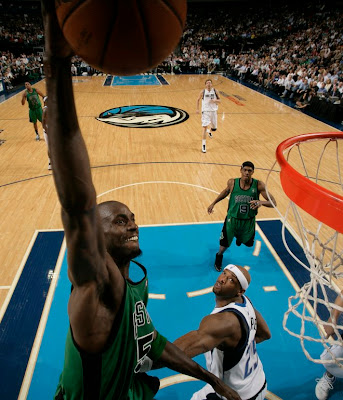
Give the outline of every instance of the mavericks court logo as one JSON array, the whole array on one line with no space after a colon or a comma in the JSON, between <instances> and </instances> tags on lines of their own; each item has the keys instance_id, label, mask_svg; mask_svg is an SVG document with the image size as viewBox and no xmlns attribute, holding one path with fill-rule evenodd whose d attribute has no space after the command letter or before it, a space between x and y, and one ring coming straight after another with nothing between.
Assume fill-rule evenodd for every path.
<instances>
[{"instance_id":1,"label":"mavericks court logo","mask_svg":"<svg viewBox=\"0 0 343 400\"><path fill-rule=\"evenodd\" d=\"M97 119L102 122L122 127L135 128L153 128L164 127L181 123L189 118L189 114L185 111L174 107L153 105L136 105L132 106L126 106L110 109L101 113Z\"/></svg>"}]
</instances>

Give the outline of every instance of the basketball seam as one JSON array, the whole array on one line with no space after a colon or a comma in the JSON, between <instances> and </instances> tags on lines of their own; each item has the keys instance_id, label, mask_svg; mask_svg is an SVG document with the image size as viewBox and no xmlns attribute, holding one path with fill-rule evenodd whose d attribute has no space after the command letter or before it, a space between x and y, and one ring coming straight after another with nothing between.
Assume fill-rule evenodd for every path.
<instances>
[{"instance_id":1,"label":"basketball seam","mask_svg":"<svg viewBox=\"0 0 343 400\"><path fill-rule=\"evenodd\" d=\"M77 8L88 0L80 0L72 6L69 11L66 15L62 23L61 28L63 32L64 27L66 23L69 18Z\"/></svg>"},{"instance_id":2,"label":"basketball seam","mask_svg":"<svg viewBox=\"0 0 343 400\"><path fill-rule=\"evenodd\" d=\"M160 0L160 2L164 3L172 12L178 20L183 31L184 25L184 24L177 11L173 6L168 0Z\"/></svg>"},{"instance_id":3,"label":"basketball seam","mask_svg":"<svg viewBox=\"0 0 343 400\"><path fill-rule=\"evenodd\" d=\"M144 13L143 12L141 5L140 0L136 0L136 2L137 8L141 17L141 19L144 31L146 44L147 45L148 55L148 67L151 67L153 63L152 60L152 51L149 39L149 30L147 29L147 25Z\"/></svg>"},{"instance_id":4,"label":"basketball seam","mask_svg":"<svg viewBox=\"0 0 343 400\"><path fill-rule=\"evenodd\" d=\"M106 35L104 43L103 50L101 57L99 61L99 65L100 69L102 69L105 57L106 53L107 55L107 50L112 36L113 28L115 24L115 22L118 16L118 3L116 0L115 5L115 6L112 12L113 12L113 14L109 25L108 26L108 31Z\"/></svg>"}]
</instances>

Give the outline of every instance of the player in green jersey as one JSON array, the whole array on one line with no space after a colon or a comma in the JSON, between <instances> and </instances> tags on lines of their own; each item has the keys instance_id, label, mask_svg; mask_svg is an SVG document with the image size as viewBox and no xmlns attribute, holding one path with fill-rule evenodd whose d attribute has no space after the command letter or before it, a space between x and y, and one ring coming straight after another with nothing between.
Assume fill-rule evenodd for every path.
<instances>
[{"instance_id":1,"label":"player in green jersey","mask_svg":"<svg viewBox=\"0 0 343 400\"><path fill-rule=\"evenodd\" d=\"M64 366L55 396L59 400L152 400L159 387L159 380L139 371L146 355L177 371L205 381L211 385L216 392L230 400L240 400L239 395L216 377L189 358L179 349L156 331L146 309L148 294L146 269L138 265L144 277L136 283L130 279L131 260L140 254L138 227L134 215L126 205L113 201L97 204L95 189L92 180L87 150L80 131L74 101L71 76L71 62L72 50L63 37L55 15L55 1L41 0L45 33L45 50L44 63L49 104L48 122L49 132L49 146L56 189L62 208L62 219L67 243L68 275L73 287L68 304L68 313L70 325L66 341Z\"/></svg>"},{"instance_id":2,"label":"player in green jersey","mask_svg":"<svg viewBox=\"0 0 343 400\"><path fill-rule=\"evenodd\" d=\"M25 87L26 89L23 94L21 102L23 106L27 100L29 107L29 119L31 123L33 123L36 136L36 140L39 141L40 137L38 132L38 128L37 121L38 119L42 124L42 114L43 112L41 102L38 96L41 96L43 100L45 96L39 89L32 88L30 82L25 82Z\"/></svg>"},{"instance_id":3,"label":"player in green jersey","mask_svg":"<svg viewBox=\"0 0 343 400\"><path fill-rule=\"evenodd\" d=\"M268 207L273 207L272 201L276 205L275 199L269 191L271 202L268 197L264 182L252 178L254 171L254 163L247 161L242 164L240 171L242 177L228 180L227 187L222 191L208 208L208 213L212 214L215 204L227 197L230 194L228 209L221 234L220 241L220 247L215 259L215 269L220 272L222 267L223 254L231 244L235 236L236 238L236 243L239 247L242 243L249 247L253 246L255 235L255 219L259 207L263 206ZM260 193L265 200L262 201L259 199Z\"/></svg>"}]
</instances>

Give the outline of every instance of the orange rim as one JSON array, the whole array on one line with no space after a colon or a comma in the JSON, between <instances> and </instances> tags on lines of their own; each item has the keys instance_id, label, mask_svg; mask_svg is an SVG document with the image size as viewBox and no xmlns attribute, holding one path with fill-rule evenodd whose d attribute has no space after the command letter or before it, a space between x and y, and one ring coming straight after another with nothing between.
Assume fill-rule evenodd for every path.
<instances>
[{"instance_id":1,"label":"orange rim","mask_svg":"<svg viewBox=\"0 0 343 400\"><path fill-rule=\"evenodd\" d=\"M343 197L331 191L326 189L297 172L288 162L285 158L283 153L285 150L298 143L308 141L324 139L343 139L343 132L329 132L327 133L321 133L305 134L289 138L278 145L276 152L276 158L281 168L280 177L283 190L290 199L301 208L318 220L329 226L335 230L343 233Z\"/></svg>"}]
</instances>

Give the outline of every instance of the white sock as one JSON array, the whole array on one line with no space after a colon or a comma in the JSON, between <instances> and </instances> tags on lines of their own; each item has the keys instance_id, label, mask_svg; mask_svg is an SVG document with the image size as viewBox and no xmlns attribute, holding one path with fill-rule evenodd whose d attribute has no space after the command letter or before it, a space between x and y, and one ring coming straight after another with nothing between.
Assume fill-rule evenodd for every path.
<instances>
[{"instance_id":1,"label":"white sock","mask_svg":"<svg viewBox=\"0 0 343 400\"><path fill-rule=\"evenodd\" d=\"M202 145L206 146L206 140L202 140Z\"/></svg>"}]
</instances>

